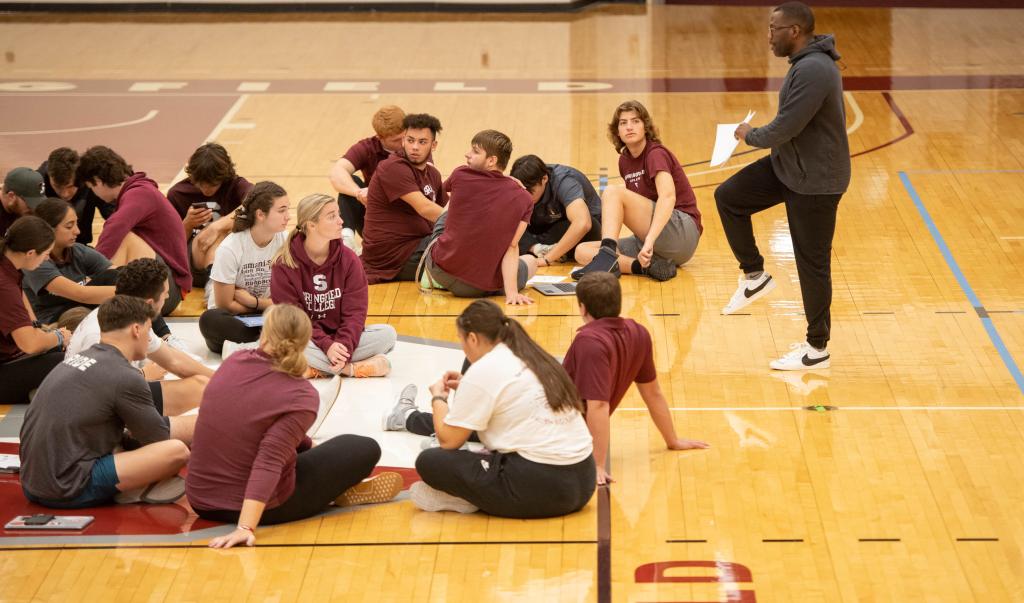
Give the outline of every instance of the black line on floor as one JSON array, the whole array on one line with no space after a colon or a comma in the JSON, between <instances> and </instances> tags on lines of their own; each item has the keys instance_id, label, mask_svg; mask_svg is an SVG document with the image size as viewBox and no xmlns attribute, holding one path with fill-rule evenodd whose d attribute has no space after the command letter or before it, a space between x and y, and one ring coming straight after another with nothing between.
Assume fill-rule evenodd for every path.
<instances>
[{"instance_id":1,"label":"black line on floor","mask_svg":"<svg viewBox=\"0 0 1024 603\"><path fill-rule=\"evenodd\" d=\"M987 310L987 314L1013 314L1020 313L1020 310Z\"/></svg>"},{"instance_id":2,"label":"black line on floor","mask_svg":"<svg viewBox=\"0 0 1024 603\"><path fill-rule=\"evenodd\" d=\"M901 542L901 538L861 538L857 541L866 543L869 542Z\"/></svg>"},{"instance_id":3,"label":"black line on floor","mask_svg":"<svg viewBox=\"0 0 1024 603\"><path fill-rule=\"evenodd\" d=\"M861 313L864 315L893 315L896 313L892 311L866 311Z\"/></svg>"},{"instance_id":4,"label":"black line on floor","mask_svg":"<svg viewBox=\"0 0 1024 603\"><path fill-rule=\"evenodd\" d=\"M682 315L678 313L657 313L655 314L651 314L651 316L658 317L677 317Z\"/></svg>"},{"instance_id":5,"label":"black line on floor","mask_svg":"<svg viewBox=\"0 0 1024 603\"><path fill-rule=\"evenodd\" d=\"M308 543L256 544L254 548L310 548L314 547L333 548L358 547L403 546L466 546L479 545L483 546L500 545L515 545L519 544L534 545L600 544L595 540L539 540L519 541L511 540L509 541L478 541L372 542L342 543ZM0 551L8 552L31 551L94 550L123 550L204 548L208 546L203 542L157 545L72 545L9 547L1 547Z\"/></svg>"},{"instance_id":6,"label":"black line on floor","mask_svg":"<svg viewBox=\"0 0 1024 603\"><path fill-rule=\"evenodd\" d=\"M696 543L707 543L707 539L670 539L665 541L667 543L685 543L689 544Z\"/></svg>"},{"instance_id":7,"label":"black line on floor","mask_svg":"<svg viewBox=\"0 0 1024 603\"><path fill-rule=\"evenodd\" d=\"M998 542L1000 538L992 537L966 537L964 538L957 538L956 541L959 542Z\"/></svg>"},{"instance_id":8,"label":"black line on floor","mask_svg":"<svg viewBox=\"0 0 1024 603\"><path fill-rule=\"evenodd\" d=\"M966 311L935 311L936 314L966 314Z\"/></svg>"},{"instance_id":9,"label":"black line on floor","mask_svg":"<svg viewBox=\"0 0 1024 603\"><path fill-rule=\"evenodd\" d=\"M597 492L598 506L597 520L598 524L597 529L598 538L597 545L597 603L611 603L611 529L610 506L610 495L609 486L598 486Z\"/></svg>"},{"instance_id":10,"label":"black line on floor","mask_svg":"<svg viewBox=\"0 0 1024 603\"><path fill-rule=\"evenodd\" d=\"M797 538L795 539L762 539L762 543L803 543L805 540Z\"/></svg>"}]
</instances>

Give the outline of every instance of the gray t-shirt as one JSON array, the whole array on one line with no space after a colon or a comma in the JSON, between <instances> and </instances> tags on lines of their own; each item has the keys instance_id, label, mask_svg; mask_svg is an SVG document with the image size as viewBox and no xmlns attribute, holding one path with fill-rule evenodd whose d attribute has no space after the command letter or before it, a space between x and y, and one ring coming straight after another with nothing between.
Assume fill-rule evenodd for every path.
<instances>
[{"instance_id":1,"label":"gray t-shirt","mask_svg":"<svg viewBox=\"0 0 1024 603\"><path fill-rule=\"evenodd\" d=\"M27 411L20 434L21 484L31 495L48 500L69 500L79 495L89 482L95 460L114 451L126 427L143 446L170 438L169 426L156 411L148 384L139 370L133 367L117 348L101 343L70 357L55 367L43 382Z\"/></svg>"},{"instance_id":2,"label":"gray t-shirt","mask_svg":"<svg viewBox=\"0 0 1024 603\"><path fill-rule=\"evenodd\" d=\"M43 262L36 270L24 271L23 287L36 314L38 321L46 323L55 322L66 309L82 304L51 293L45 289L55 278L62 276L81 285L87 277L92 277L110 268L112 263L99 252L92 248L80 243L76 243L66 250L68 261L59 264L50 259Z\"/></svg>"},{"instance_id":3,"label":"gray t-shirt","mask_svg":"<svg viewBox=\"0 0 1024 603\"><path fill-rule=\"evenodd\" d=\"M530 221L530 227L546 227L566 219L566 209L571 202L582 198L587 205L591 216L600 218L601 212L600 196L585 175L573 167L556 164L547 164L550 173L549 180L541 197L534 206Z\"/></svg>"}]
</instances>

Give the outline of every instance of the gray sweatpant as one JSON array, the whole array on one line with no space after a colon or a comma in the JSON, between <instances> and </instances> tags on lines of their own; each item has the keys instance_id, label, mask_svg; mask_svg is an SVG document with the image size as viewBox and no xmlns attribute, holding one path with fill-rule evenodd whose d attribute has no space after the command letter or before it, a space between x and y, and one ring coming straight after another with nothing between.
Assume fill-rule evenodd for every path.
<instances>
[{"instance_id":1,"label":"gray sweatpant","mask_svg":"<svg viewBox=\"0 0 1024 603\"><path fill-rule=\"evenodd\" d=\"M394 348L397 338L397 332L391 325L383 324L366 325L356 348L351 354L350 362L355 362L366 359L378 354L385 354ZM306 357L310 366L323 372L334 373L332 366L326 355L314 342L310 341L306 349Z\"/></svg>"}]
</instances>

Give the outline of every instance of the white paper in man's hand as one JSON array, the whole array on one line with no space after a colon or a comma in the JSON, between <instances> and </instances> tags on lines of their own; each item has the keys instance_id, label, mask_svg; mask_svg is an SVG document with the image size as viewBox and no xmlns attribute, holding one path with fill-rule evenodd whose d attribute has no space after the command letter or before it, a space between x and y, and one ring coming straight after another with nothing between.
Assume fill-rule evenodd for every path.
<instances>
[{"instance_id":1,"label":"white paper in man's hand","mask_svg":"<svg viewBox=\"0 0 1024 603\"><path fill-rule=\"evenodd\" d=\"M729 159L739 142L735 137L735 131L740 123L748 123L756 113L750 110L742 122L729 124L719 124L717 127L715 143L710 164L711 167L716 167L723 164Z\"/></svg>"}]
</instances>

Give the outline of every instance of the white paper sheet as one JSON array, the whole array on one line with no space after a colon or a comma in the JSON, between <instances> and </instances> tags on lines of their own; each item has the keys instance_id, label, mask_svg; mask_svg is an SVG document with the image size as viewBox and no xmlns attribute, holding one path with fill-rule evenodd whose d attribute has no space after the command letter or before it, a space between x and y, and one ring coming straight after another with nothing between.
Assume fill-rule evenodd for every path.
<instances>
[{"instance_id":1,"label":"white paper sheet","mask_svg":"<svg viewBox=\"0 0 1024 603\"><path fill-rule=\"evenodd\" d=\"M551 276L543 275L536 275L527 282L527 286L534 284L549 284L562 282L568 277L564 276L559 276L555 275Z\"/></svg>"},{"instance_id":2,"label":"white paper sheet","mask_svg":"<svg viewBox=\"0 0 1024 603\"><path fill-rule=\"evenodd\" d=\"M736 129L740 123L748 123L756 113L750 110L742 122L729 124L717 124L716 137L710 167L716 167L722 165L729 159L739 142L734 135Z\"/></svg>"}]
</instances>

